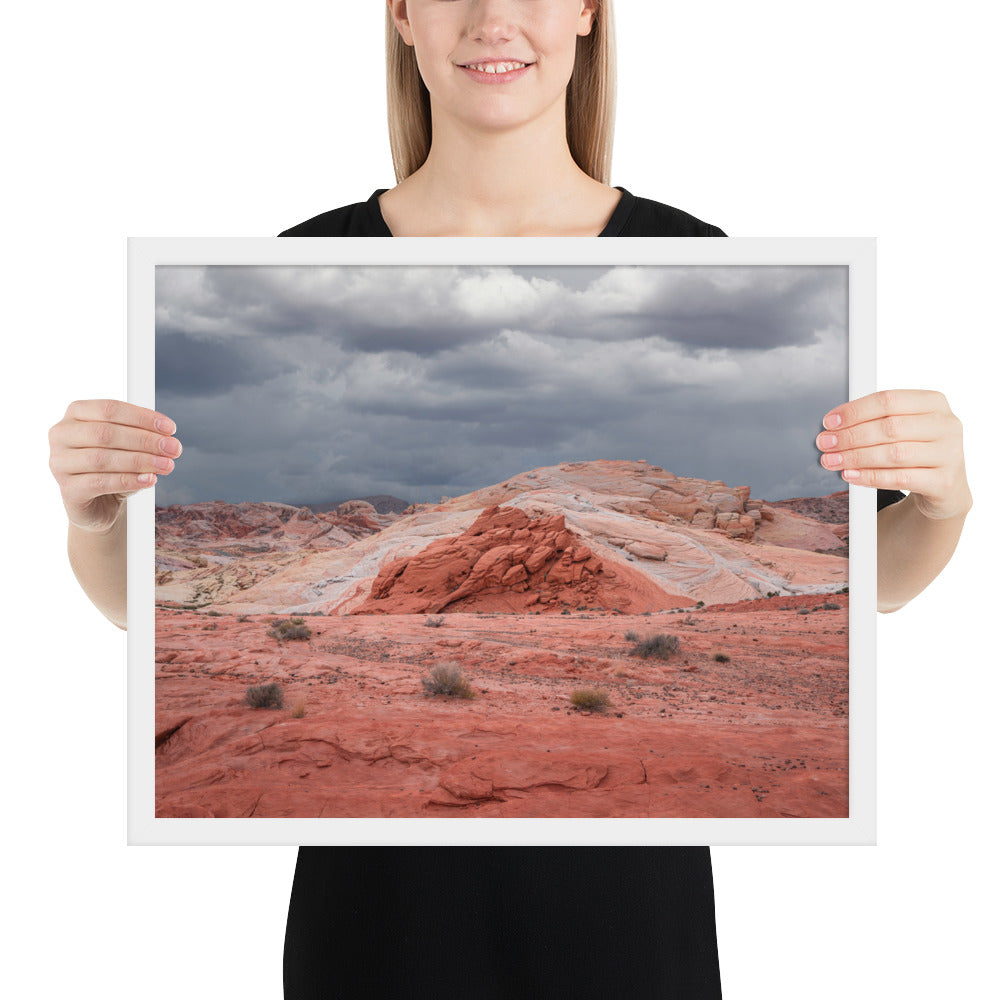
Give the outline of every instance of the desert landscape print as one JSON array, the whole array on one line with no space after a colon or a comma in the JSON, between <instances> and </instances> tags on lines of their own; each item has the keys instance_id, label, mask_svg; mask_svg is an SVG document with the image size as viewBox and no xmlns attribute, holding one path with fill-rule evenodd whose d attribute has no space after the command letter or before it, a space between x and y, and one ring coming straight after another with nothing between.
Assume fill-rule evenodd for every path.
<instances>
[{"instance_id":1,"label":"desert landscape print","mask_svg":"<svg viewBox=\"0 0 1000 1000\"><path fill-rule=\"evenodd\" d=\"M847 268L832 266L212 266L156 268L156 407L175 419L185 454L156 487L155 796L156 817L846 817L848 813L848 494L820 464L814 442L823 414L847 398Z\"/></svg>"}]
</instances>

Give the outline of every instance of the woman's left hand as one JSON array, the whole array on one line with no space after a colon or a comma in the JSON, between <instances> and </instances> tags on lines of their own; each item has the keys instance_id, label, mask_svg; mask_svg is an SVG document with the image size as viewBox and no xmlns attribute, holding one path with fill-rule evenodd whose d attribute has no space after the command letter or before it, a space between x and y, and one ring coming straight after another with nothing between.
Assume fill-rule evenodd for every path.
<instances>
[{"instance_id":1,"label":"woman's left hand","mask_svg":"<svg viewBox=\"0 0 1000 1000\"><path fill-rule=\"evenodd\" d=\"M850 484L893 490L909 491L918 510L926 517L937 520L966 515L973 502L965 471L962 424L952 412L944 395L937 391L921 390L885 390L862 397L839 406L827 413L822 423L826 430L817 436L816 445L823 454L820 461L825 468L840 471L844 480Z\"/></svg>"}]
</instances>

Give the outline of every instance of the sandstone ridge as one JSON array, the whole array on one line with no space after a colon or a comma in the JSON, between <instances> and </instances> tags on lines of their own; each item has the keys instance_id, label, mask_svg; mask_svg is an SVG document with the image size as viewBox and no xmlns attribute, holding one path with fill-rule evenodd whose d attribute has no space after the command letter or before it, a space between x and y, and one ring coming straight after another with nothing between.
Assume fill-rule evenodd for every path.
<instances>
[{"instance_id":1,"label":"sandstone ridge","mask_svg":"<svg viewBox=\"0 0 1000 1000\"><path fill-rule=\"evenodd\" d=\"M675 475L643 461L597 460L537 468L494 485L433 504L413 504L402 514L378 514L366 501L346 501L333 512L320 514L281 504L199 504L157 510L158 599L247 613L450 613L456 611L558 612L567 607L631 613L757 599L771 594L828 593L847 586L846 526L801 514L802 503L786 507L751 498L748 487ZM817 499L812 506L826 515L838 506Z\"/></svg>"}]
</instances>

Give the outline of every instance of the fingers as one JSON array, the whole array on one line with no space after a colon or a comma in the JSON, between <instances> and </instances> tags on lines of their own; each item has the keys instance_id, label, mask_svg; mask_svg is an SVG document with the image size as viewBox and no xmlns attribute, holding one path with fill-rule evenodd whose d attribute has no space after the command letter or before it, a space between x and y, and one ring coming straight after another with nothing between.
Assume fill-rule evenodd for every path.
<instances>
[{"instance_id":1,"label":"fingers","mask_svg":"<svg viewBox=\"0 0 1000 1000\"><path fill-rule=\"evenodd\" d=\"M938 470L931 468L918 468L909 467L900 469L884 468L865 468L844 470L841 475L844 480L850 484L886 490L896 490L926 494L936 489Z\"/></svg>"},{"instance_id":2,"label":"fingers","mask_svg":"<svg viewBox=\"0 0 1000 1000\"><path fill-rule=\"evenodd\" d=\"M894 416L935 413L951 413L945 397L939 392L931 390L884 390L854 400L837 407L825 415L822 425L828 430L843 431L869 421Z\"/></svg>"},{"instance_id":3,"label":"fingers","mask_svg":"<svg viewBox=\"0 0 1000 1000\"><path fill-rule=\"evenodd\" d=\"M154 410L115 400L82 400L70 404L63 419L50 429L50 468L63 493L64 500L71 506L85 505L98 497L131 493L155 484L157 475L166 475L174 470L174 460L182 453L182 444L173 436L177 427L170 418Z\"/></svg>"},{"instance_id":4,"label":"fingers","mask_svg":"<svg viewBox=\"0 0 1000 1000\"><path fill-rule=\"evenodd\" d=\"M971 501L964 467L963 428L942 393L926 390L886 390L850 401L828 412L823 422L826 429L815 438L816 447L822 452L821 463L825 468L838 471L846 483L882 489L907 491L916 496L927 516L948 517L967 510Z\"/></svg>"},{"instance_id":5,"label":"fingers","mask_svg":"<svg viewBox=\"0 0 1000 1000\"><path fill-rule=\"evenodd\" d=\"M821 463L826 469L852 471L863 469L901 469L940 468L948 458L947 448L940 442L923 443L906 441L880 445L862 449L828 452L822 455ZM845 476L856 481L857 477Z\"/></svg>"},{"instance_id":6,"label":"fingers","mask_svg":"<svg viewBox=\"0 0 1000 1000\"><path fill-rule=\"evenodd\" d=\"M892 415L835 431L824 431L816 437L816 445L823 453L821 461L824 467L833 470L855 470L865 468L935 468L947 462L950 452L948 419L938 414L920 414L916 415Z\"/></svg>"},{"instance_id":7,"label":"fingers","mask_svg":"<svg viewBox=\"0 0 1000 1000\"><path fill-rule=\"evenodd\" d=\"M844 452L878 445L900 442L931 442L941 437L941 417L935 414L900 415L895 414L856 425L846 426L833 431L823 431L816 437L816 446L823 452Z\"/></svg>"},{"instance_id":8,"label":"fingers","mask_svg":"<svg viewBox=\"0 0 1000 1000\"><path fill-rule=\"evenodd\" d=\"M136 427L101 421L86 421L74 420L63 426L59 436L59 442L65 449L106 449L141 453L153 456L162 455L173 458L178 457L182 450L180 442L174 437Z\"/></svg>"},{"instance_id":9,"label":"fingers","mask_svg":"<svg viewBox=\"0 0 1000 1000\"><path fill-rule=\"evenodd\" d=\"M154 485L157 479L156 475L149 473L82 473L69 477L63 490L63 498L69 511L85 510L91 502L103 497L120 496L127 496Z\"/></svg>"},{"instance_id":10,"label":"fingers","mask_svg":"<svg viewBox=\"0 0 1000 1000\"><path fill-rule=\"evenodd\" d=\"M152 455L147 453L108 449L90 448L74 448L63 450L52 458L50 465L54 473L68 476L91 473L169 474L174 469L174 460L164 455Z\"/></svg>"},{"instance_id":11,"label":"fingers","mask_svg":"<svg viewBox=\"0 0 1000 1000\"><path fill-rule=\"evenodd\" d=\"M87 421L115 424L144 429L153 432L170 435L176 432L176 426L170 418L156 411L118 400L76 400L68 406L64 420Z\"/></svg>"}]
</instances>

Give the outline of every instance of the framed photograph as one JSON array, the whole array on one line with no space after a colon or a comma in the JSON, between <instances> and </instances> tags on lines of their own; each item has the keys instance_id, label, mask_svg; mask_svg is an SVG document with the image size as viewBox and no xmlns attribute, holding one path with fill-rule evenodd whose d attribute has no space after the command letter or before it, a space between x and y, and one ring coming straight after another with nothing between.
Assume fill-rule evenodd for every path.
<instances>
[{"instance_id":1,"label":"framed photograph","mask_svg":"<svg viewBox=\"0 0 1000 1000\"><path fill-rule=\"evenodd\" d=\"M875 388L875 240L865 239L655 239L134 239L129 241L129 400L172 417L184 449L173 472L128 501L128 838L134 844L709 844L875 843L875 493L822 468L815 442L825 412Z\"/></svg>"}]
</instances>

